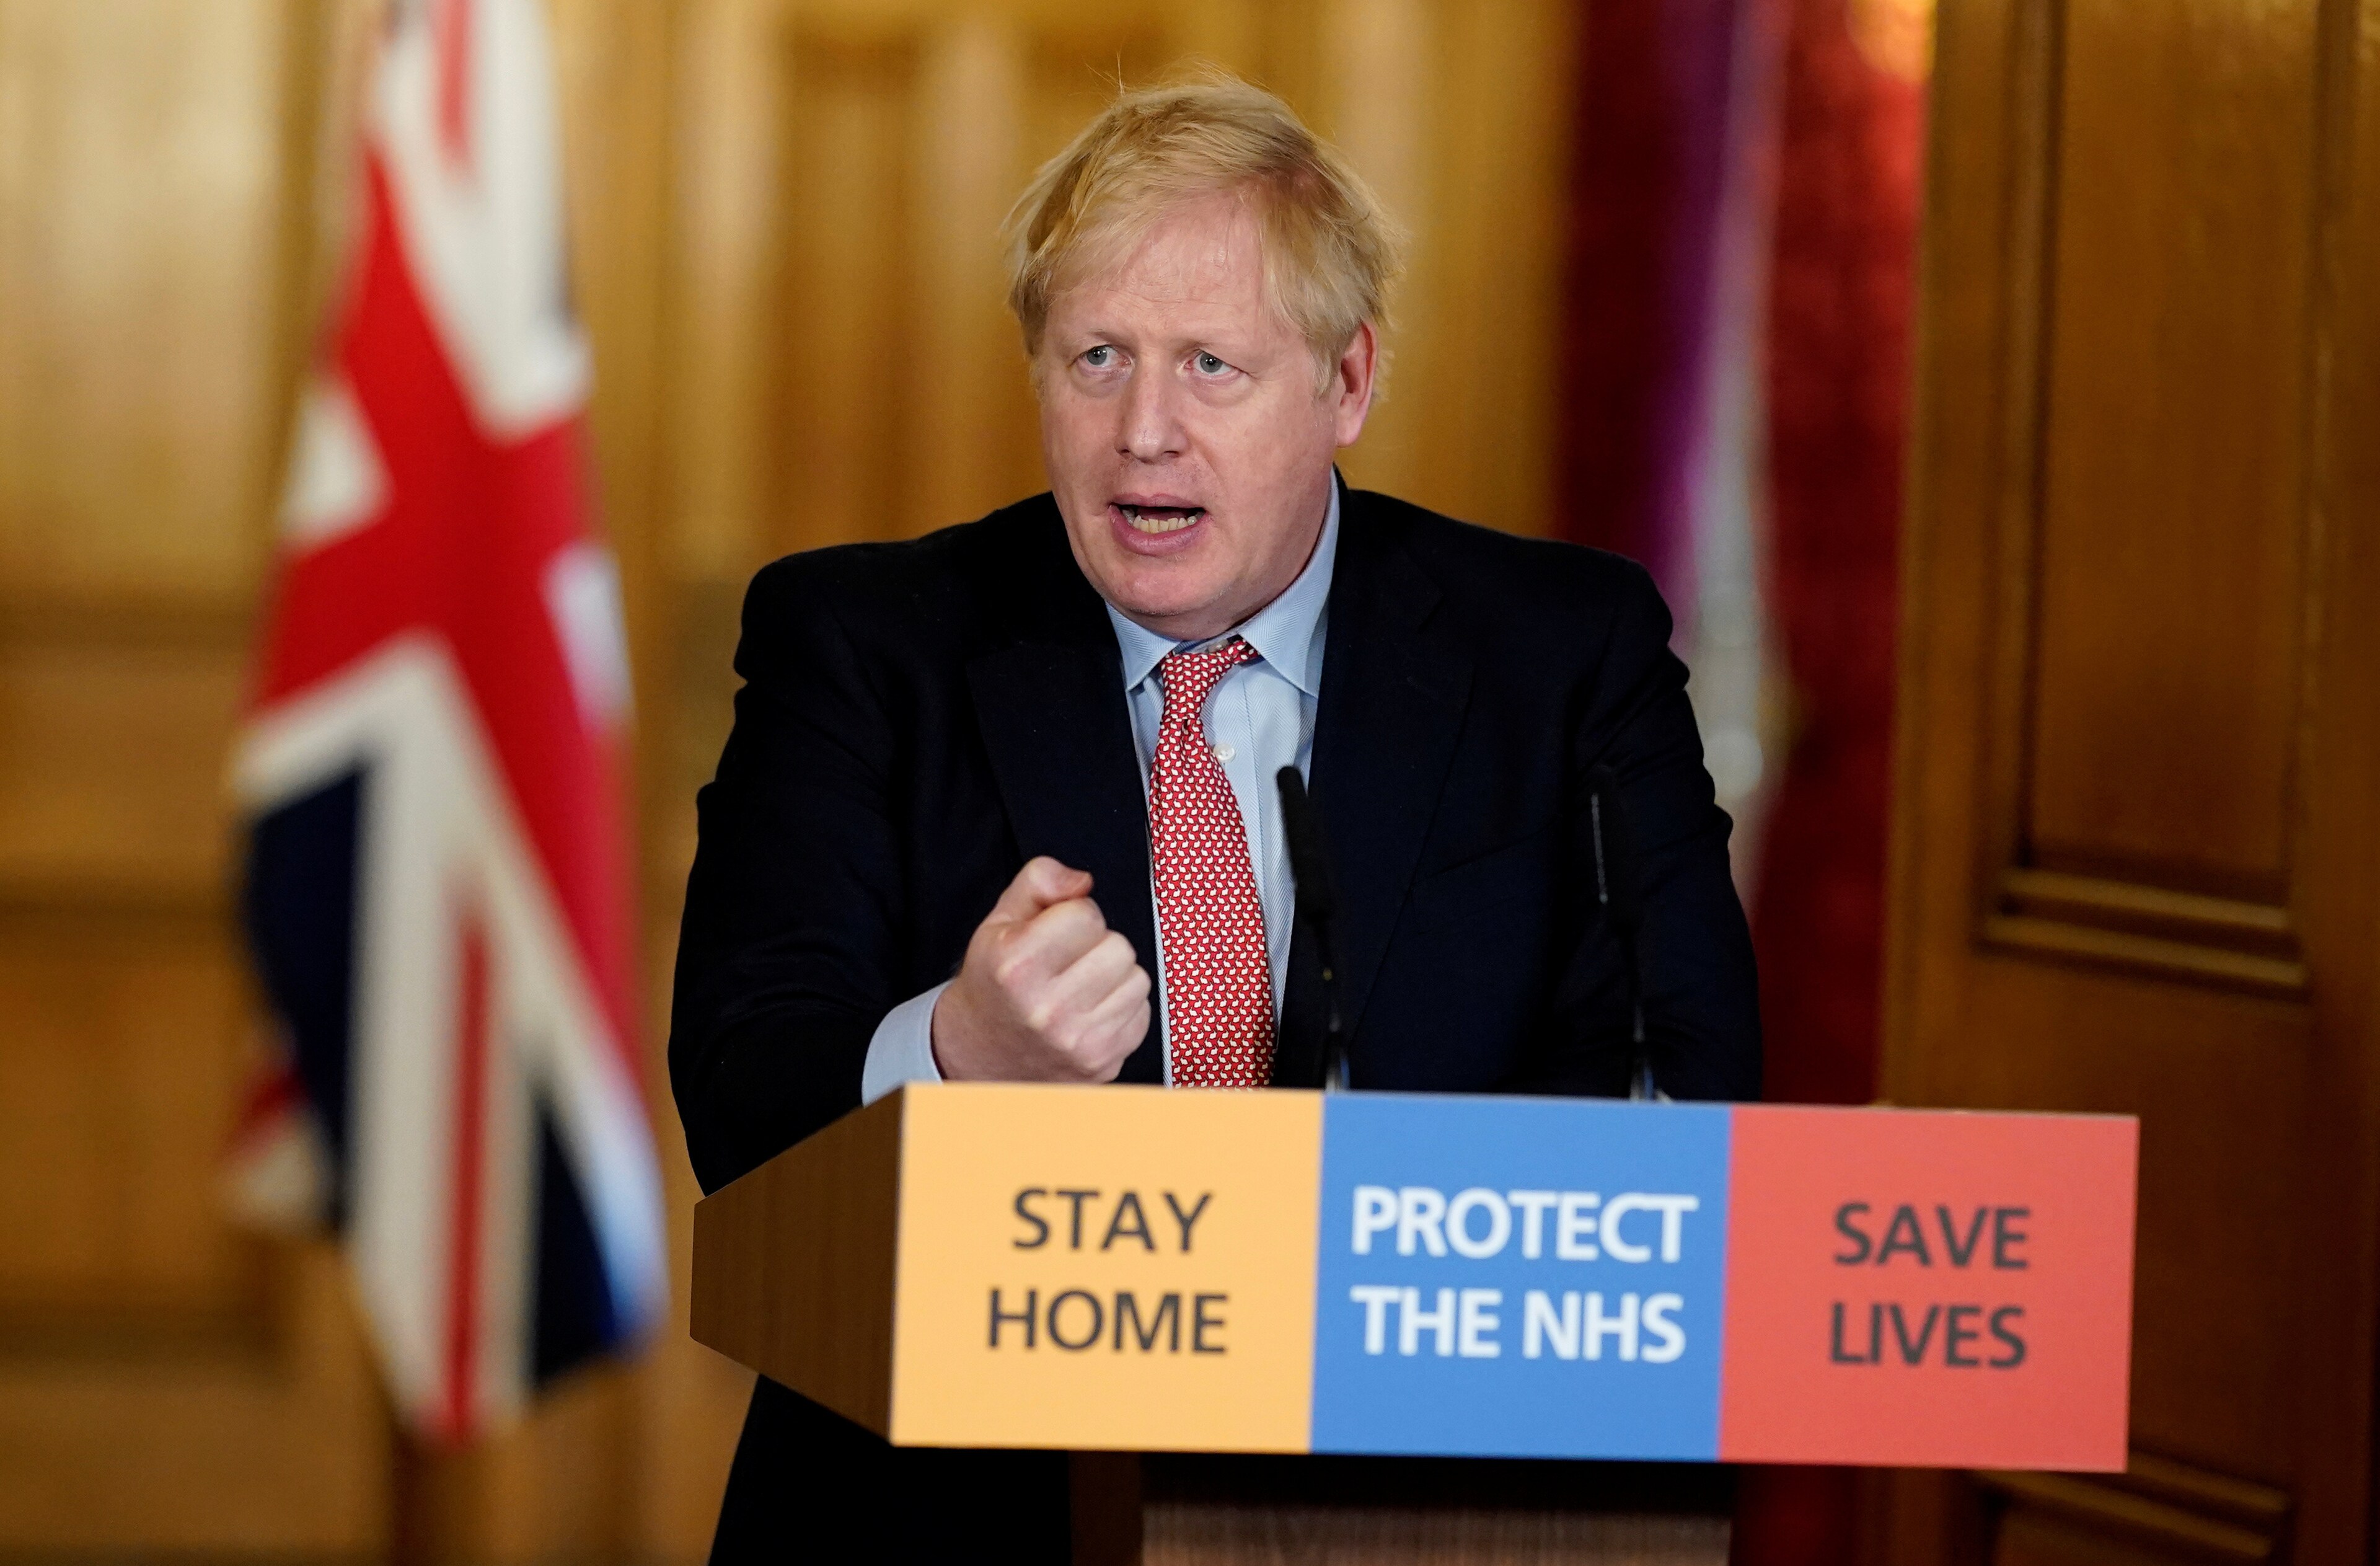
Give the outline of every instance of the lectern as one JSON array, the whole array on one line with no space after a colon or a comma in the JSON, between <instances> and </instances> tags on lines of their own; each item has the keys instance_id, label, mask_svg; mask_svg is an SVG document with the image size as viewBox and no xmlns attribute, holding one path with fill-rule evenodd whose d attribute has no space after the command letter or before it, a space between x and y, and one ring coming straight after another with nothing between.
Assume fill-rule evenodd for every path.
<instances>
[{"instance_id":1,"label":"lectern","mask_svg":"<svg viewBox=\"0 0 2380 1566\"><path fill-rule=\"evenodd\" d=\"M946 1084L910 1086L839 1122L700 1203L695 1220L694 1337L900 1444L1064 1449L1075 1457L1077 1560L1088 1562L1274 1560L1718 1562L1726 1557L1726 1462L2118 1470L2125 1463L2136 1122L2124 1117L1626 1103L1572 1099Z\"/></svg>"}]
</instances>

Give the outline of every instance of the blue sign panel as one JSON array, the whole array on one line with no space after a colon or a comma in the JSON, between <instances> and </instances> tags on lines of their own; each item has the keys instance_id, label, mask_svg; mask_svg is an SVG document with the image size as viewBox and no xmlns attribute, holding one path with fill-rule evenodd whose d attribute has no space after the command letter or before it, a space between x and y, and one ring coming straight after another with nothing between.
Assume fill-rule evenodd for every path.
<instances>
[{"instance_id":1,"label":"blue sign panel","mask_svg":"<svg viewBox=\"0 0 2380 1566\"><path fill-rule=\"evenodd\" d=\"M1710 1460L1717 1455L1730 1138L1725 1107L1377 1094L1332 1094L1325 1100L1312 1434L1314 1451Z\"/></svg>"}]
</instances>

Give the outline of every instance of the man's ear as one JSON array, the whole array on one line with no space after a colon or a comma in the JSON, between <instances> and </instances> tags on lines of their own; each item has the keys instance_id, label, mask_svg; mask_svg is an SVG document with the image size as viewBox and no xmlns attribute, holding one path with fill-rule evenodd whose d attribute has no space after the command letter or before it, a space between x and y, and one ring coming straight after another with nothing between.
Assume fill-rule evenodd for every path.
<instances>
[{"instance_id":1,"label":"man's ear","mask_svg":"<svg viewBox=\"0 0 2380 1566\"><path fill-rule=\"evenodd\" d=\"M1377 387L1379 356L1378 334L1372 322L1363 322L1338 358L1328 390L1335 405L1336 444L1343 448L1355 443L1365 426Z\"/></svg>"}]
</instances>

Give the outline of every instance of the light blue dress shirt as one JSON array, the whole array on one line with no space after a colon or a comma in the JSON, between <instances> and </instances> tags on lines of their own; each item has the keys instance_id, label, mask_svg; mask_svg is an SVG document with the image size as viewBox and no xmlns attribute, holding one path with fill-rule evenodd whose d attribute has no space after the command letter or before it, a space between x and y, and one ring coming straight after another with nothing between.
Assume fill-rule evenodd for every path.
<instances>
[{"instance_id":1,"label":"light blue dress shirt","mask_svg":"<svg viewBox=\"0 0 2380 1566\"><path fill-rule=\"evenodd\" d=\"M1259 655L1229 670L1209 694L1204 715L1204 731L1232 788L1244 823L1263 913L1276 1019L1282 1002L1293 922L1294 891L1275 777L1281 766L1293 765L1307 776L1325 651L1327 610L1340 524L1339 493L1334 475L1323 529L1309 563L1288 589L1243 624L1205 643L1176 643L1107 608L1121 655L1123 684L1145 794L1162 715L1162 686L1157 672L1166 655L1239 636ZM863 1070L863 1102L873 1102L905 1082L940 1080L931 1048L931 1015L947 980L892 1008L873 1034ZM1161 995L1164 980L1160 937L1157 982Z\"/></svg>"}]
</instances>

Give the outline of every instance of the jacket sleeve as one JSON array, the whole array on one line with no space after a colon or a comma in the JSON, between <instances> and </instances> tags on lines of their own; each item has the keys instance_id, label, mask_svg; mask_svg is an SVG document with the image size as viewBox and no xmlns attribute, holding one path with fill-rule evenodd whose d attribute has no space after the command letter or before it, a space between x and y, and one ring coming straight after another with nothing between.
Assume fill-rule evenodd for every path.
<instances>
[{"instance_id":1,"label":"jacket sleeve","mask_svg":"<svg viewBox=\"0 0 2380 1566\"><path fill-rule=\"evenodd\" d=\"M675 971L669 1056L672 1082L696 1175L706 1191L717 1188L858 1105L868 1041L892 1004L901 921L902 866L889 791L896 743L882 703L835 612L825 572L812 560L794 559L764 569L747 595L735 669L745 681L715 778L698 794L698 843L686 892Z\"/></svg>"},{"instance_id":2,"label":"jacket sleeve","mask_svg":"<svg viewBox=\"0 0 2380 1566\"><path fill-rule=\"evenodd\" d=\"M1658 1087L1673 1099L1751 1100L1761 1093L1761 1043L1756 972L1748 927L1732 880L1728 848L1731 821L1717 804L1685 687L1688 671L1669 648L1671 619L1648 574L1632 564L1626 569L1606 649L1572 741L1568 832L1574 883L1591 887L1596 874L1586 776L1598 762L1614 769L1627 827L1634 834L1644 909L1640 938L1647 1047ZM1589 918L1568 958L1556 995L1556 1034L1536 1070L1539 1090L1624 1093L1633 1052L1621 944L1600 909Z\"/></svg>"}]
</instances>

